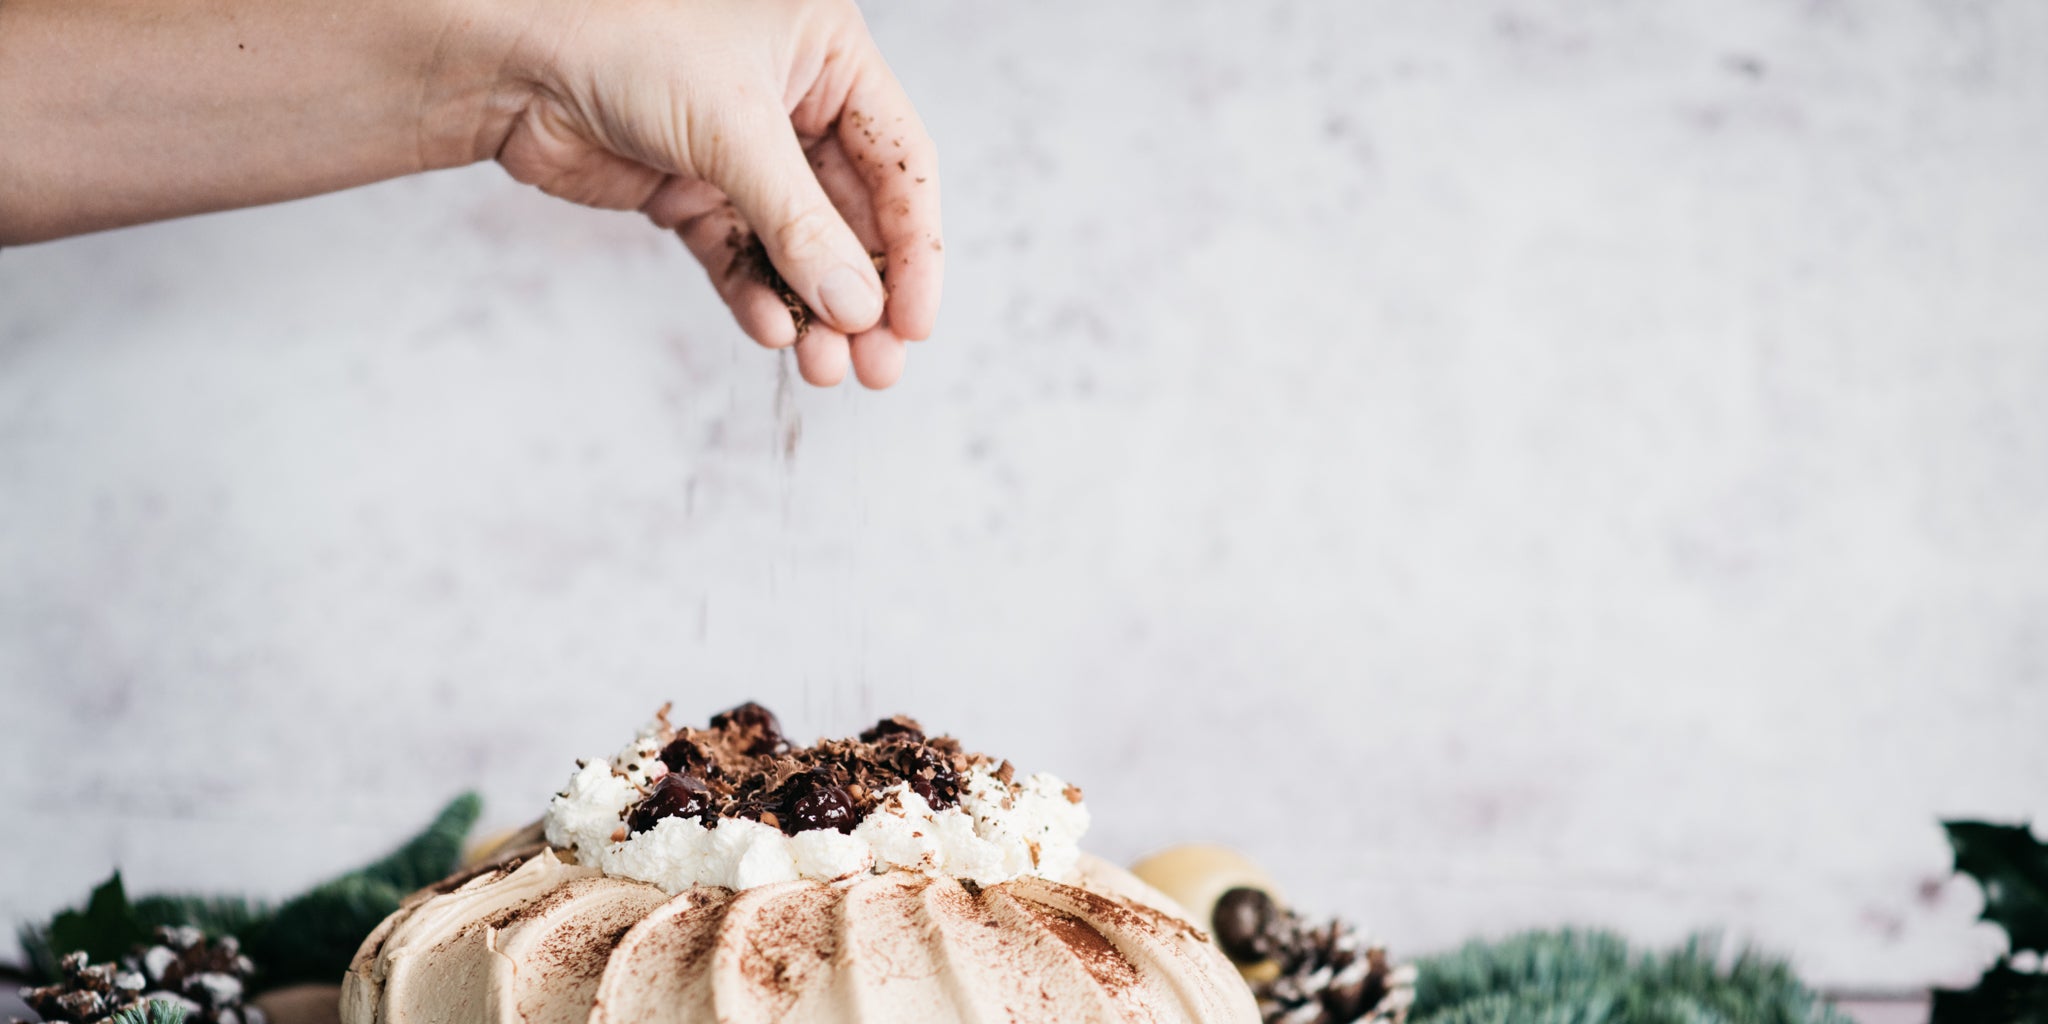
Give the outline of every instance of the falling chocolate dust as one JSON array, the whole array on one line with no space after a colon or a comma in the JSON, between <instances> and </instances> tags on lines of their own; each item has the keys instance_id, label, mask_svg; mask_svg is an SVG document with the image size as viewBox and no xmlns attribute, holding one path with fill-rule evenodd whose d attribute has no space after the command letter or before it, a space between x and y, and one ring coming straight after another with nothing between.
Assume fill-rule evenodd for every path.
<instances>
[{"instance_id":1,"label":"falling chocolate dust","mask_svg":"<svg viewBox=\"0 0 2048 1024\"><path fill-rule=\"evenodd\" d=\"M796 404L791 367L794 360L793 351L786 349L778 354L776 391L773 405L782 458L786 465L794 458L802 437L802 418Z\"/></svg>"},{"instance_id":2,"label":"falling chocolate dust","mask_svg":"<svg viewBox=\"0 0 2048 1024\"><path fill-rule=\"evenodd\" d=\"M791 316L797 341L801 341L817 318L815 313L793 289L772 262L760 237L735 226L728 231L726 244L735 253L728 273L742 274L766 286L778 296ZM792 353L785 349L778 362L777 383L774 407L782 456L786 463L794 458L802 436L801 414L796 407L791 370ZM886 289L886 253L870 252L870 258Z\"/></svg>"},{"instance_id":3,"label":"falling chocolate dust","mask_svg":"<svg viewBox=\"0 0 2048 1024\"><path fill-rule=\"evenodd\" d=\"M729 229L725 242L733 254L727 273L744 276L765 285L779 297L792 318L796 339L800 341L807 333L814 316L813 312L776 269L759 237L735 225ZM802 419L796 405L791 368L793 351L786 349L778 354L776 387L773 405L779 451L785 466L794 458L802 437Z\"/></svg>"}]
</instances>

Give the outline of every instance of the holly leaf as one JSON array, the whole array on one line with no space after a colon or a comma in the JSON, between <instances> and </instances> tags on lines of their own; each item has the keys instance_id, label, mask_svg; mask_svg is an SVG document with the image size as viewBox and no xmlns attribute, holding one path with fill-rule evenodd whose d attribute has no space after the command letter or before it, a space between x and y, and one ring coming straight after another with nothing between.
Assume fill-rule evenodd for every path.
<instances>
[{"instance_id":1,"label":"holly leaf","mask_svg":"<svg viewBox=\"0 0 2048 1024\"><path fill-rule=\"evenodd\" d=\"M2002 959L1980 978L1976 987L1969 990L1934 990L1930 1024L2048 1024L2048 974L2031 974L2014 970L2007 959Z\"/></svg>"},{"instance_id":2,"label":"holly leaf","mask_svg":"<svg viewBox=\"0 0 2048 1024\"><path fill-rule=\"evenodd\" d=\"M2005 825L1965 821L1943 822L1954 854L1955 872L1973 877L1984 890L1985 905L1980 919L1998 925L2006 932L2011 951L2031 950L2048 953L2048 845L2036 839L2026 825Z\"/></svg>"}]
</instances>

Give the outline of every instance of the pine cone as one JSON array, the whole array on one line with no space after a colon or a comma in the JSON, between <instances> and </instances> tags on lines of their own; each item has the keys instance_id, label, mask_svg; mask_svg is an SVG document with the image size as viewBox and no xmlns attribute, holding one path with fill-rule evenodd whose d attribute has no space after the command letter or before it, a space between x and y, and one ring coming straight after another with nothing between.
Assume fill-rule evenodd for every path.
<instances>
[{"instance_id":1,"label":"pine cone","mask_svg":"<svg viewBox=\"0 0 2048 1024\"><path fill-rule=\"evenodd\" d=\"M60 960L61 981L50 986L23 988L21 998L46 1021L93 1022L104 1020L124 1007L140 1001L145 982L139 974L123 970L115 963L92 965L84 952L73 952Z\"/></svg>"},{"instance_id":2,"label":"pine cone","mask_svg":"<svg viewBox=\"0 0 2048 1024\"><path fill-rule=\"evenodd\" d=\"M255 968L232 936L209 942L196 927L165 927L157 929L155 945L139 949L120 963L89 964L87 954L75 951L61 960L62 980L52 986L24 989L21 997L47 1022L71 1024L105 1024L120 1011L152 1001L170 1002L186 1010L189 1024L267 1024L262 1012L243 1002L247 982Z\"/></svg>"},{"instance_id":3,"label":"pine cone","mask_svg":"<svg viewBox=\"0 0 2048 1024\"><path fill-rule=\"evenodd\" d=\"M1281 973L1275 978L1253 985L1264 1024L1401 1024L1413 999L1414 968L1390 966L1384 948L1367 943L1353 927L1337 919L1315 926L1291 911L1282 911L1273 916L1257 945L1272 950Z\"/></svg>"}]
</instances>

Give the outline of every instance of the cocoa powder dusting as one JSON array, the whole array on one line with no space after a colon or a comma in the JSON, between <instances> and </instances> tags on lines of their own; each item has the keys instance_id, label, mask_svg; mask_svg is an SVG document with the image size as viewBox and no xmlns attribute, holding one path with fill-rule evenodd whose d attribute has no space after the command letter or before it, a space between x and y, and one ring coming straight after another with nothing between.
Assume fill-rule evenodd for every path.
<instances>
[{"instance_id":1,"label":"cocoa powder dusting","mask_svg":"<svg viewBox=\"0 0 2048 1024\"><path fill-rule=\"evenodd\" d=\"M1029 900L1017 900L1016 904L1028 918L1048 931L1064 945L1097 983L1114 997L1140 985L1139 974L1134 964L1096 927L1076 916Z\"/></svg>"},{"instance_id":2,"label":"cocoa powder dusting","mask_svg":"<svg viewBox=\"0 0 2048 1024\"><path fill-rule=\"evenodd\" d=\"M731 932L721 939L723 946L738 947L740 972L745 979L774 1008L766 1017L779 1020L806 990L831 972L831 963L839 949L838 911L846 890L827 886L808 886L775 894L746 922L748 926ZM734 924L734 915L728 915L727 926Z\"/></svg>"}]
</instances>

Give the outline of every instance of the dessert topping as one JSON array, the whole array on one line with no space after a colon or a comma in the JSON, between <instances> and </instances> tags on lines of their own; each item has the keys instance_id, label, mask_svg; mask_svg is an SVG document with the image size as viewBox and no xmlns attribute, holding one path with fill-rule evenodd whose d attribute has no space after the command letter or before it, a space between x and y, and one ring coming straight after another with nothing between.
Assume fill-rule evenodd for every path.
<instances>
[{"instance_id":1,"label":"dessert topping","mask_svg":"<svg viewBox=\"0 0 2048 1024\"><path fill-rule=\"evenodd\" d=\"M699 883L741 888L794 877L837 879L867 871L914 870L991 884L1026 874L1060 878L1072 871L1088 816L1077 789L1045 773L1021 778L1007 762L968 752L951 737L929 735L919 723L902 715L882 720L855 737L793 746L772 711L750 702L712 717L706 729L673 726L664 708L631 744L610 760L587 760L550 806L546 825L549 841L608 873L653 882L676 891Z\"/></svg>"},{"instance_id":2,"label":"dessert topping","mask_svg":"<svg viewBox=\"0 0 2048 1024\"><path fill-rule=\"evenodd\" d=\"M712 809L714 801L710 788L702 779L673 771L656 780L649 794L633 807L627 821L630 832L642 832L652 828L660 819L668 817L701 817Z\"/></svg>"},{"instance_id":3,"label":"dessert topping","mask_svg":"<svg viewBox=\"0 0 2048 1024\"><path fill-rule=\"evenodd\" d=\"M712 717L708 729L671 728L659 717L654 728L673 730L653 759L659 770L626 756L622 766L630 777L638 767L652 780L626 820L629 833L640 834L667 816L697 818L705 822L730 818L776 823L786 834L828 828L847 833L882 803L886 790L898 784L906 785L937 811L958 804L961 776L988 759L966 754L951 738L928 739L918 723L901 715L882 721L855 740L827 740L808 747L791 747L775 715L759 704L749 703Z\"/></svg>"}]
</instances>

